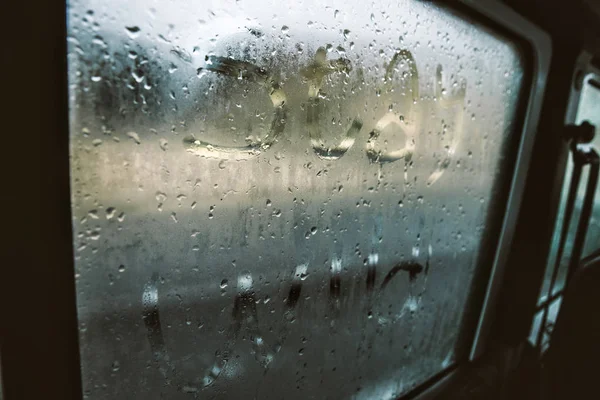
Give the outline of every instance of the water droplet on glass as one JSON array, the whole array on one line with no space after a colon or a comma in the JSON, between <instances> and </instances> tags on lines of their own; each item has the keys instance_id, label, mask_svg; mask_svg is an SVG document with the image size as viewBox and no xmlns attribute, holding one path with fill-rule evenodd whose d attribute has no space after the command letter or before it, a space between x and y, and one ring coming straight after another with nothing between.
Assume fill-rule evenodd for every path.
<instances>
[{"instance_id":1,"label":"water droplet on glass","mask_svg":"<svg viewBox=\"0 0 600 400\"><path fill-rule=\"evenodd\" d=\"M106 48L107 46L106 42L105 42L101 36L95 36L92 41L93 43L98 45L103 48Z\"/></svg>"},{"instance_id":2,"label":"water droplet on glass","mask_svg":"<svg viewBox=\"0 0 600 400\"><path fill-rule=\"evenodd\" d=\"M166 139L162 138L159 140L159 144L160 148L164 151L167 151L168 149L168 141Z\"/></svg>"},{"instance_id":3,"label":"water droplet on glass","mask_svg":"<svg viewBox=\"0 0 600 400\"><path fill-rule=\"evenodd\" d=\"M172 220L176 223L178 222L177 216L175 212L172 212L171 215Z\"/></svg>"},{"instance_id":4,"label":"water droplet on glass","mask_svg":"<svg viewBox=\"0 0 600 400\"><path fill-rule=\"evenodd\" d=\"M130 27L125 27L127 33L130 38L133 39L137 38L139 36L141 29L137 26L132 26Z\"/></svg>"},{"instance_id":5,"label":"water droplet on glass","mask_svg":"<svg viewBox=\"0 0 600 400\"><path fill-rule=\"evenodd\" d=\"M207 75L207 73L206 69L202 68L198 68L197 71L197 77L200 79Z\"/></svg>"},{"instance_id":6,"label":"water droplet on glass","mask_svg":"<svg viewBox=\"0 0 600 400\"><path fill-rule=\"evenodd\" d=\"M145 76L143 71L141 70L133 70L131 74L134 79L137 83L140 83L144 80Z\"/></svg>"},{"instance_id":7,"label":"water droplet on glass","mask_svg":"<svg viewBox=\"0 0 600 400\"><path fill-rule=\"evenodd\" d=\"M133 140L136 144L140 144L141 143L139 135L135 132L131 131L127 133L127 136Z\"/></svg>"},{"instance_id":8,"label":"water droplet on glass","mask_svg":"<svg viewBox=\"0 0 600 400\"><path fill-rule=\"evenodd\" d=\"M155 197L158 202L163 203L166 201L167 197L168 196L164 193L159 191L157 192Z\"/></svg>"},{"instance_id":9,"label":"water droplet on glass","mask_svg":"<svg viewBox=\"0 0 600 400\"><path fill-rule=\"evenodd\" d=\"M220 287L221 289L225 289L228 285L228 281L227 279L223 279L221 282Z\"/></svg>"},{"instance_id":10,"label":"water droplet on glass","mask_svg":"<svg viewBox=\"0 0 600 400\"><path fill-rule=\"evenodd\" d=\"M266 202L266 206L269 207L273 204L272 203L270 199L267 199Z\"/></svg>"},{"instance_id":11,"label":"water droplet on glass","mask_svg":"<svg viewBox=\"0 0 600 400\"><path fill-rule=\"evenodd\" d=\"M412 256L414 257L418 257L420 252L419 246L413 246L412 251Z\"/></svg>"},{"instance_id":12,"label":"water droplet on glass","mask_svg":"<svg viewBox=\"0 0 600 400\"><path fill-rule=\"evenodd\" d=\"M125 267L122 263L120 266L119 264L118 271L122 273L123 272L125 271Z\"/></svg>"},{"instance_id":13,"label":"water droplet on glass","mask_svg":"<svg viewBox=\"0 0 600 400\"><path fill-rule=\"evenodd\" d=\"M115 372L119 371L120 367L120 365L119 361L114 361L111 366L113 372Z\"/></svg>"},{"instance_id":14,"label":"water droplet on glass","mask_svg":"<svg viewBox=\"0 0 600 400\"><path fill-rule=\"evenodd\" d=\"M98 229L90 231L89 232L89 239L94 240L94 241L99 240L100 236L100 228L98 228Z\"/></svg>"},{"instance_id":15,"label":"water droplet on glass","mask_svg":"<svg viewBox=\"0 0 600 400\"><path fill-rule=\"evenodd\" d=\"M106 218L110 220L111 219L113 218L116 210L114 207L110 207L106 209Z\"/></svg>"},{"instance_id":16,"label":"water droplet on glass","mask_svg":"<svg viewBox=\"0 0 600 400\"><path fill-rule=\"evenodd\" d=\"M287 34L289 31L289 27L285 25L283 27L282 25L281 31L283 34Z\"/></svg>"}]
</instances>

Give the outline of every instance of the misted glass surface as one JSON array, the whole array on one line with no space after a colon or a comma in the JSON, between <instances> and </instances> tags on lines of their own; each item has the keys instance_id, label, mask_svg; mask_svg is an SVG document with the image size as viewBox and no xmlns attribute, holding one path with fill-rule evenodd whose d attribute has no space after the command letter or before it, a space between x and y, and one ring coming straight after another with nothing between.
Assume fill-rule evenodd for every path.
<instances>
[{"instance_id":1,"label":"misted glass surface","mask_svg":"<svg viewBox=\"0 0 600 400\"><path fill-rule=\"evenodd\" d=\"M462 318L476 269L490 266L477 264L487 221L502 217L503 204L494 184L508 173L500 164L508 154L518 96L523 78L523 66L515 45L475 21L427 2L301 1L69 1L68 18L72 191L77 294L83 383L86 399L219 398L296 399L318 398L395 399L455 363L460 355Z\"/></svg>"},{"instance_id":2,"label":"misted glass surface","mask_svg":"<svg viewBox=\"0 0 600 400\"><path fill-rule=\"evenodd\" d=\"M600 77L591 73L584 80L575 123L580 124L586 120L596 127L596 136L590 145L598 151L600 147ZM577 227L585 194L589 171L589 166L585 166L582 171L580 184L565 245L563 256L558 265L559 269L556 282L552 290L552 294L556 294L563 288ZM555 267L567 198L573 170L573 158L569 154L561 197L561 202L554 232L552 245L543 286L540 298L540 303L546 300L550 289L552 273ZM582 253L582 259L600 248L600 184L596 189L593 209Z\"/></svg>"}]
</instances>

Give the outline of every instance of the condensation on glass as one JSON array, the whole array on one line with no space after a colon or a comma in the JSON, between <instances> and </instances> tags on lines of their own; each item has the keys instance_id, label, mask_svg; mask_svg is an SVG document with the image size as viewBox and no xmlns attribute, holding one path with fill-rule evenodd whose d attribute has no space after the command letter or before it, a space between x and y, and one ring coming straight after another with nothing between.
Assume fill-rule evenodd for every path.
<instances>
[{"instance_id":1,"label":"condensation on glass","mask_svg":"<svg viewBox=\"0 0 600 400\"><path fill-rule=\"evenodd\" d=\"M304 399L309 398L393 399L454 364L465 347L460 334L468 297L478 265L486 222L499 216L496 182L506 176L502 161L508 158L524 68L515 45L465 16L426 2L406 1L373 4L360 1L113 1L69 1L68 20L72 193L77 296L84 395L89 399L210 398Z\"/></svg>"},{"instance_id":2,"label":"condensation on glass","mask_svg":"<svg viewBox=\"0 0 600 400\"><path fill-rule=\"evenodd\" d=\"M590 146L600 150L600 76L590 73L584 78L575 123L580 124L586 120L596 127L596 135ZM557 260L557 256L561 232L563 228L564 216L570 182L573 170L573 160L569 154L566 168L564 182L561 195L561 201L553 236L551 249L547 264L545 277L539 301L541 303L547 299L550 291L551 279ZM565 243L565 247L562 259L559 261L557 279L550 295L555 295L563 289L574 239L579 220L589 172L589 167L584 167L581 176L581 183L578 189L572 217ZM596 189L593 209L581 257L585 258L600 247L600 185Z\"/></svg>"}]
</instances>

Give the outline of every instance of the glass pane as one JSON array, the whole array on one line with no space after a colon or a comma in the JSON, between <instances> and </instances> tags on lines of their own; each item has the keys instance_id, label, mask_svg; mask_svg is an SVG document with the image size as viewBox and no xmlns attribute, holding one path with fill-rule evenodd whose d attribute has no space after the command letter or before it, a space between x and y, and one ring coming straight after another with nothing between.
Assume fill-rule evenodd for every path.
<instances>
[{"instance_id":1,"label":"glass pane","mask_svg":"<svg viewBox=\"0 0 600 400\"><path fill-rule=\"evenodd\" d=\"M590 73L584 80L579 104L576 117L576 123L579 124L586 120L597 127L597 133L594 140L591 144L595 149L600 149L600 77ZM563 288L576 231L588 179L589 167L585 166L582 172L580 187L578 188L577 197L562 258L559 264L559 270L556 283L552 291L553 295L557 293ZM540 299L540 303L546 299L550 288L552 273L555 266L567 197L573 169L573 162L570 155L566 167L564 184L562 190L560 207L554 232L552 246ZM595 201L582 254L583 259L600 247L600 185L596 189Z\"/></svg>"},{"instance_id":2,"label":"glass pane","mask_svg":"<svg viewBox=\"0 0 600 400\"><path fill-rule=\"evenodd\" d=\"M170 1L81 0L69 2L69 57L74 235L83 383L86 397L96 399L196 398L396 398L454 363L461 354L461 324L487 221L500 218L496 181L507 176L500 164L507 155L524 69L515 45L465 16L426 2L403 1L374 5L368 2Z\"/></svg>"}]
</instances>

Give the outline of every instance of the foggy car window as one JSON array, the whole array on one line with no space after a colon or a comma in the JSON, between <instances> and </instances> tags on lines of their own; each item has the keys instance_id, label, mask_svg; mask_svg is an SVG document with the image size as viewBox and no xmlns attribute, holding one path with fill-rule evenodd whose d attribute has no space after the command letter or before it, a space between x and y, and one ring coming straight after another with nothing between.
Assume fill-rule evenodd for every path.
<instances>
[{"instance_id":1,"label":"foggy car window","mask_svg":"<svg viewBox=\"0 0 600 400\"><path fill-rule=\"evenodd\" d=\"M215 398L305 399L310 398L395 399L452 365L468 350L461 328L475 272L490 266L479 262L487 222L503 211L497 183L511 172L504 164L515 127L515 115L525 69L516 45L476 21L438 5L416 1L377 3L354 1L183 1L69 0L68 23L72 202L82 377L86 399Z\"/></svg>"}]
</instances>

